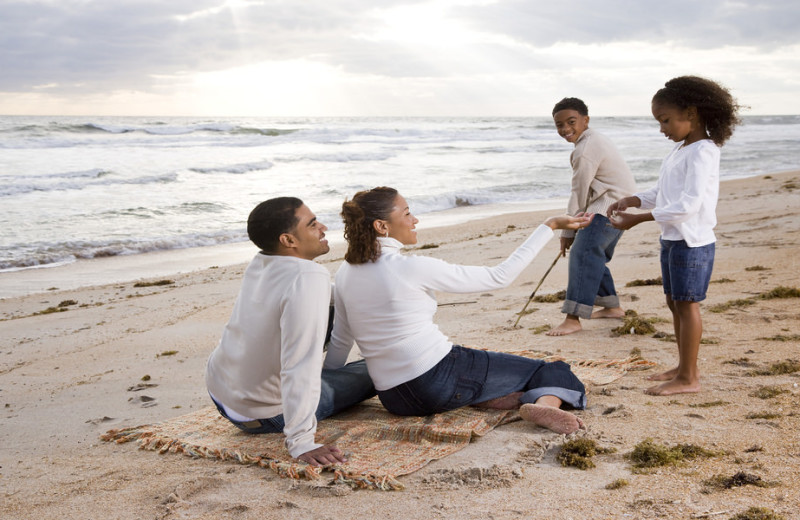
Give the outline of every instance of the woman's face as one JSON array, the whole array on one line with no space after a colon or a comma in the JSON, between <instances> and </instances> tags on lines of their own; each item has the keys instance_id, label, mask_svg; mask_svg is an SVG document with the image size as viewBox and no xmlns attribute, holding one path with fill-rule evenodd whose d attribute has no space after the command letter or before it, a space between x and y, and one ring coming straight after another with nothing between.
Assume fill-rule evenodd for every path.
<instances>
[{"instance_id":1,"label":"woman's face","mask_svg":"<svg viewBox=\"0 0 800 520\"><path fill-rule=\"evenodd\" d=\"M396 239L405 245L412 245L417 243L417 238L415 228L416 223L418 223L418 219L411 214L407 202L399 193L394 200L394 206L386 223L389 237Z\"/></svg>"}]
</instances>

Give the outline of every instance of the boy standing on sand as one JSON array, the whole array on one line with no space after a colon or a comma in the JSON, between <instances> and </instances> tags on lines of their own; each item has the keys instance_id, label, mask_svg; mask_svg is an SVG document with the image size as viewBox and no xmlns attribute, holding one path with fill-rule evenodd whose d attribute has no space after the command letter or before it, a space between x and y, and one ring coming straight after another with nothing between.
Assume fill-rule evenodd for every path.
<instances>
[{"instance_id":1,"label":"boy standing on sand","mask_svg":"<svg viewBox=\"0 0 800 520\"><path fill-rule=\"evenodd\" d=\"M594 219L589 226L576 232L572 230L563 230L561 237L561 254L566 257L566 251L570 248L567 291L562 310L567 316L559 326L546 333L550 336L560 336L575 333L582 329L580 318L620 318L624 316L610 271L606 265L612 258L614 249L622 234L621 230L613 228L605 214L608 206L620 198L630 196L636 189L633 175L617 149L607 137L590 129L588 109L584 102L577 98L564 98L555 105L552 114L559 135L576 146L569 158L573 169L571 196L568 203L567 213L573 216L581 212L594 213ZM604 308L593 312L595 304Z\"/></svg>"}]
</instances>

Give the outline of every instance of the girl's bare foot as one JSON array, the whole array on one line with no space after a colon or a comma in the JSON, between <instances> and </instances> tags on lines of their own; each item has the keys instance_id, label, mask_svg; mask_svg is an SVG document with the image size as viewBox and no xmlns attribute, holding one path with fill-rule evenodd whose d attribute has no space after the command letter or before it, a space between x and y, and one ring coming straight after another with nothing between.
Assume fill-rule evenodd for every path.
<instances>
[{"instance_id":1,"label":"girl's bare foot","mask_svg":"<svg viewBox=\"0 0 800 520\"><path fill-rule=\"evenodd\" d=\"M562 336L571 334L582 330L582 327L578 318L572 318L568 316L560 325L546 333L547 336Z\"/></svg>"},{"instance_id":2,"label":"girl's bare foot","mask_svg":"<svg viewBox=\"0 0 800 520\"><path fill-rule=\"evenodd\" d=\"M662 373L650 375L645 379L652 381L671 381L677 376L678 372L678 368L676 367Z\"/></svg>"},{"instance_id":3,"label":"girl's bare foot","mask_svg":"<svg viewBox=\"0 0 800 520\"><path fill-rule=\"evenodd\" d=\"M504 396L474 404L473 406L480 408L485 408L505 410L511 410L519 408L521 405L520 398L523 394L523 392L515 392Z\"/></svg>"},{"instance_id":4,"label":"girl's bare foot","mask_svg":"<svg viewBox=\"0 0 800 520\"><path fill-rule=\"evenodd\" d=\"M626 315L624 311L620 306L615 308L603 308L593 312L591 316L592 319L597 319L608 318L615 319L622 318Z\"/></svg>"},{"instance_id":5,"label":"girl's bare foot","mask_svg":"<svg viewBox=\"0 0 800 520\"><path fill-rule=\"evenodd\" d=\"M520 416L525 420L560 434L570 434L584 427L583 421L575 415L559 408L531 403L526 403L521 406L520 411Z\"/></svg>"},{"instance_id":6,"label":"girl's bare foot","mask_svg":"<svg viewBox=\"0 0 800 520\"><path fill-rule=\"evenodd\" d=\"M686 381L675 378L669 381L651 387L645 390L645 393L651 395L665 396L683 393L696 393L701 391L701 386L699 381Z\"/></svg>"}]
</instances>

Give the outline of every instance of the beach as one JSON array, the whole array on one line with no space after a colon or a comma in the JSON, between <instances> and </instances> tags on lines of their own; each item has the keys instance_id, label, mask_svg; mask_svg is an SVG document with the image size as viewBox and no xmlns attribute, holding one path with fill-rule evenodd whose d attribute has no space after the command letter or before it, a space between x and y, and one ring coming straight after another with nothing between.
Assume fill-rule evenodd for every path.
<instances>
[{"instance_id":1,"label":"beach","mask_svg":"<svg viewBox=\"0 0 800 520\"><path fill-rule=\"evenodd\" d=\"M223 265L136 281L62 288L0 299L0 401L4 405L0 441L0 514L3 518L236 519L336 518L354 514L364 518L432 519L506 519L729 518L752 507L765 507L787 519L800 518L800 371L775 367L800 367L800 300L773 289L800 287L800 170L723 181L719 201L715 268L707 299L701 306L704 328L699 363L703 392L662 397L646 396L647 376L677 364L671 319L661 287L643 282L659 277L658 225L648 222L624 233L610 266L624 308L653 323L657 333L614 335L622 320L584 320L581 333L555 338L542 331L561 322L560 302L533 302L515 329L516 315L559 251L556 237L509 288L480 294L439 294L438 325L456 343L503 351L532 350L576 359L623 359L635 352L658 365L648 370L632 371L608 385L589 387L587 410L577 412L588 428L577 435L612 451L593 457L595 467L585 470L562 466L556 457L566 438L519 421L500 426L457 452L400 479L406 490L385 492L283 478L264 468L137 449L134 443L120 444L100 441L107 430L163 421L211 405L204 384L204 362L217 343L238 292L245 264ZM419 247L409 252L464 264L493 265L507 256L545 218L558 210L510 213L419 231ZM629 453L646 440L667 446L694 445L712 454L643 471L634 469ZM550 295L566 287L567 260L560 260L537 293ZM334 275L343 257L341 241L319 260ZM741 473L749 477L727 487L717 483Z\"/></svg>"}]
</instances>

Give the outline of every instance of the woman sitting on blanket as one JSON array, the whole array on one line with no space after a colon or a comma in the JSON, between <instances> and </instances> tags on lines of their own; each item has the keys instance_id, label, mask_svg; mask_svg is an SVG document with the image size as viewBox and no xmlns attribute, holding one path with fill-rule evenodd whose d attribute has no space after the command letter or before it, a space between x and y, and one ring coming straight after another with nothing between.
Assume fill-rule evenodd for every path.
<instances>
[{"instance_id":1,"label":"woman sitting on blanket","mask_svg":"<svg viewBox=\"0 0 800 520\"><path fill-rule=\"evenodd\" d=\"M398 415L419 416L442 412L470 405L502 409L520 408L521 418L559 433L569 434L584 426L576 415L560 408L584 409L586 402L584 386L563 361L549 362L502 353L471 349L452 344L433 322L437 307L434 291L464 293L506 288L533 259L557 229L579 229L587 226L592 218L586 215L549 217L503 262L493 267L453 265L435 258L400 254L403 246L417 244L415 225L418 221L410 212L405 200L394 188L378 187L358 194L343 204L344 234L348 244L345 260L335 276L335 309L334 328L324 367L335 368L344 365L354 341L358 344L381 401L388 411Z\"/></svg>"}]
</instances>

